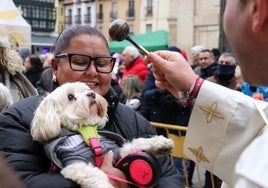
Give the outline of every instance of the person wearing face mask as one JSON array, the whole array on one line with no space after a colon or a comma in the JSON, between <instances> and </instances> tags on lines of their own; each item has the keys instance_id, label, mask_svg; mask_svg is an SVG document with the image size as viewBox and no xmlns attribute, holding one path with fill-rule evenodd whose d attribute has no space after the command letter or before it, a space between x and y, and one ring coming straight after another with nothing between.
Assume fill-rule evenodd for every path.
<instances>
[{"instance_id":1,"label":"person wearing face mask","mask_svg":"<svg viewBox=\"0 0 268 188\"><path fill-rule=\"evenodd\" d=\"M207 79L207 80L221 85L227 87L231 89L237 90L239 89L238 86L235 74L236 66L236 60L232 53L226 52L220 55L218 62L218 66L217 70L214 75L208 78Z\"/></svg>"}]
</instances>

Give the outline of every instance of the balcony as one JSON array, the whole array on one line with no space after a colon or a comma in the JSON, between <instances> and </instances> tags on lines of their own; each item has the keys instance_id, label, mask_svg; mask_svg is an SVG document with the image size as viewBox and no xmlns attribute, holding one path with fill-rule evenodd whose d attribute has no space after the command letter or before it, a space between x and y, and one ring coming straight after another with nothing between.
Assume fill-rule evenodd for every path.
<instances>
[{"instance_id":1,"label":"balcony","mask_svg":"<svg viewBox=\"0 0 268 188\"><path fill-rule=\"evenodd\" d=\"M127 10L126 16L128 20L132 20L135 19L135 11L133 10Z\"/></svg>"},{"instance_id":2,"label":"balcony","mask_svg":"<svg viewBox=\"0 0 268 188\"><path fill-rule=\"evenodd\" d=\"M103 12L101 12L97 14L97 18L99 23L102 22L103 22Z\"/></svg>"},{"instance_id":3,"label":"balcony","mask_svg":"<svg viewBox=\"0 0 268 188\"><path fill-rule=\"evenodd\" d=\"M117 19L117 11L114 11L110 12L110 15L111 21Z\"/></svg>"},{"instance_id":4,"label":"balcony","mask_svg":"<svg viewBox=\"0 0 268 188\"><path fill-rule=\"evenodd\" d=\"M89 23L91 23L91 14L85 14L84 17L84 22Z\"/></svg>"},{"instance_id":5,"label":"balcony","mask_svg":"<svg viewBox=\"0 0 268 188\"><path fill-rule=\"evenodd\" d=\"M75 15L75 24L81 24L81 15Z\"/></svg>"},{"instance_id":6,"label":"balcony","mask_svg":"<svg viewBox=\"0 0 268 188\"><path fill-rule=\"evenodd\" d=\"M153 7L151 6L147 6L149 7L145 7L145 17L152 16L153 16Z\"/></svg>"},{"instance_id":7,"label":"balcony","mask_svg":"<svg viewBox=\"0 0 268 188\"><path fill-rule=\"evenodd\" d=\"M72 24L72 16L65 16L65 24Z\"/></svg>"}]
</instances>

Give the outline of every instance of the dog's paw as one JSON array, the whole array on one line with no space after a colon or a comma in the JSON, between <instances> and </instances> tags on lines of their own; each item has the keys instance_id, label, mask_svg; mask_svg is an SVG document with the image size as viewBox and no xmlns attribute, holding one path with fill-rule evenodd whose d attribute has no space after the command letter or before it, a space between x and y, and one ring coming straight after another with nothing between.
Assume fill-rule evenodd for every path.
<instances>
[{"instance_id":1,"label":"dog's paw","mask_svg":"<svg viewBox=\"0 0 268 188\"><path fill-rule=\"evenodd\" d=\"M170 154L174 147L174 143L172 139L169 139L163 136L153 136L155 137L147 138L139 138L135 139L131 142L124 144L122 148L121 149L121 156L123 157L132 152L136 150L142 150L152 154L157 157L168 154Z\"/></svg>"},{"instance_id":2,"label":"dog's paw","mask_svg":"<svg viewBox=\"0 0 268 188\"><path fill-rule=\"evenodd\" d=\"M155 136L151 138L153 143L154 143L152 148L150 152L155 155L158 156L169 154L170 154L174 147L174 141L171 139L169 139L161 135L162 136Z\"/></svg>"},{"instance_id":3,"label":"dog's paw","mask_svg":"<svg viewBox=\"0 0 268 188\"><path fill-rule=\"evenodd\" d=\"M75 182L81 186L81 188L114 188L109 182L107 175L98 168L93 166L90 164L88 164L80 162L81 163L75 163L68 166L62 169L61 173L65 178L73 180Z\"/></svg>"}]
</instances>

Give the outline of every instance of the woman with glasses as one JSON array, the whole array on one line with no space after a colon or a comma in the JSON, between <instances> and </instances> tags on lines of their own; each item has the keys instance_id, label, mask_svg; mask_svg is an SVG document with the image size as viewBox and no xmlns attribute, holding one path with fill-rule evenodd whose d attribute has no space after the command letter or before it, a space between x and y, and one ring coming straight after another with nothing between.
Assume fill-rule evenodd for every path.
<instances>
[{"instance_id":1,"label":"woman with glasses","mask_svg":"<svg viewBox=\"0 0 268 188\"><path fill-rule=\"evenodd\" d=\"M53 79L53 85L56 87L65 83L80 81L86 83L92 90L106 98L109 104L108 111L109 120L104 129L118 134L122 136L127 140L131 140L138 137L150 137L155 134L150 124L139 114L119 102L118 96L111 86L111 81L112 71L115 61L110 55L107 41L101 33L95 29L87 26L75 26L64 31L57 39L55 43L54 50L55 58L52 59ZM50 160L47 158L42 145L33 141L30 132L30 125L33 118L34 112L43 97L39 96L28 98L17 103L13 106L6 110L6 112L0 115L0 138L2 141L0 144L0 150L7 160L10 166L13 167L19 177L24 180L26 187L35 187L40 188L45 187L54 188L78 187L75 183L65 178L59 173L51 170ZM162 171L161 177L156 187L167 187L171 188L184 187L183 179L176 170L170 163L170 157L166 156L158 159L161 165ZM113 174L120 177L124 177L123 172L118 169L113 167L113 154L109 153L104 156L101 168L106 174ZM130 186L121 181L109 180L117 188Z\"/></svg>"}]
</instances>

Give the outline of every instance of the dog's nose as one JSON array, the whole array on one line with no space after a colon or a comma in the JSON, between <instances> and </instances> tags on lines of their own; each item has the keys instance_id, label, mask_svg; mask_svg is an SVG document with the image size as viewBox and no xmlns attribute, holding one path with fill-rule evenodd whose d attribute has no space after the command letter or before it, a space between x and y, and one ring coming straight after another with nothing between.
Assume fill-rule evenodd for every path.
<instances>
[{"instance_id":1,"label":"dog's nose","mask_svg":"<svg viewBox=\"0 0 268 188\"><path fill-rule=\"evenodd\" d=\"M86 94L88 95L86 96L91 97L95 99L95 95L96 97L95 92L91 91Z\"/></svg>"}]
</instances>

